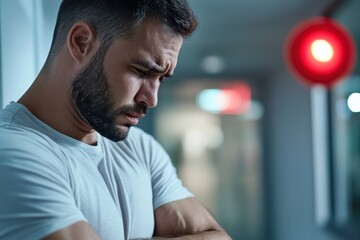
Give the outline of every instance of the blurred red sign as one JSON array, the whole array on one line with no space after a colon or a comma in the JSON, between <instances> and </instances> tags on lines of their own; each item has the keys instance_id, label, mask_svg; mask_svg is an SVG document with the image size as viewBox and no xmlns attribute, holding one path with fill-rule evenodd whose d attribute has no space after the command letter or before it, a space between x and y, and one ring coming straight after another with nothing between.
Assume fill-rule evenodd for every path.
<instances>
[{"instance_id":1,"label":"blurred red sign","mask_svg":"<svg viewBox=\"0 0 360 240\"><path fill-rule=\"evenodd\" d=\"M221 111L222 114L241 114L245 113L250 110L251 104L251 91L250 87L247 83L243 82L235 82L233 83L229 83L225 84L221 87L221 91L223 94L223 105Z\"/></svg>"}]
</instances>

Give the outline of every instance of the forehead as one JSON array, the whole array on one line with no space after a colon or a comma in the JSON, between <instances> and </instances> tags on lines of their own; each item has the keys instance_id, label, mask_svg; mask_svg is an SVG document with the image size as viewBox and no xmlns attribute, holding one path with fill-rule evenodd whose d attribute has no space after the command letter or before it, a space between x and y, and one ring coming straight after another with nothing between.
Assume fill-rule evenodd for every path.
<instances>
[{"instance_id":1,"label":"forehead","mask_svg":"<svg viewBox=\"0 0 360 240\"><path fill-rule=\"evenodd\" d=\"M134 33L126 37L120 37L114 40L114 41L108 52L112 57L121 58L125 57L129 60L134 59L134 60L151 61L161 66L168 65L166 64L176 65L176 63L183 40L182 36L174 33L169 27L155 19L151 18L147 18L136 27Z\"/></svg>"},{"instance_id":2,"label":"forehead","mask_svg":"<svg viewBox=\"0 0 360 240\"><path fill-rule=\"evenodd\" d=\"M148 36L159 37L174 38L183 40L182 39L184 38L179 34L174 32L170 27L159 20L153 17L146 17L146 18L134 27L133 34L134 32L133 37L150 37Z\"/></svg>"}]
</instances>

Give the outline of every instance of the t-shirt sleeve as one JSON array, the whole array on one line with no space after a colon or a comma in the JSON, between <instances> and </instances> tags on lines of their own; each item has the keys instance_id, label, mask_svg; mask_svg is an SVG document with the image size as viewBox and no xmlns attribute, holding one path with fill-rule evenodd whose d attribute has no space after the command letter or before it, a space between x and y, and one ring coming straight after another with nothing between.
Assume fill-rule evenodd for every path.
<instances>
[{"instance_id":1,"label":"t-shirt sleeve","mask_svg":"<svg viewBox=\"0 0 360 240\"><path fill-rule=\"evenodd\" d=\"M82 213L76 206L69 182L66 168L59 159L60 155L53 152L55 151L45 144L40 144L32 138L26 137L10 137L0 136L0 239L40 239L56 231L66 227L78 221L86 221Z\"/></svg>"},{"instance_id":2,"label":"t-shirt sleeve","mask_svg":"<svg viewBox=\"0 0 360 240\"><path fill-rule=\"evenodd\" d=\"M153 195L153 199L154 209L155 209L167 203L178 200L193 196L193 194L185 187L183 185L177 174L175 167L173 165L169 156L159 143L153 140L151 148L151 169L152 179Z\"/></svg>"}]
</instances>

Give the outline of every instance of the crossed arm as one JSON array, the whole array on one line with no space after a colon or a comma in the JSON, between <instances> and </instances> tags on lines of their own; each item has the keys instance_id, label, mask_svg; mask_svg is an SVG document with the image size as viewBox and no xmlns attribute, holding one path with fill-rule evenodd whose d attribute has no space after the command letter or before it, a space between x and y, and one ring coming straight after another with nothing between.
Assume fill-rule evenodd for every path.
<instances>
[{"instance_id":1,"label":"crossed arm","mask_svg":"<svg viewBox=\"0 0 360 240\"><path fill-rule=\"evenodd\" d=\"M173 202L164 205L155 210L155 236L179 239L205 239L209 240L214 239L218 240L225 239L231 239L202 205L194 198L189 198L182 200Z\"/></svg>"},{"instance_id":2,"label":"crossed arm","mask_svg":"<svg viewBox=\"0 0 360 240\"><path fill-rule=\"evenodd\" d=\"M185 240L189 239L194 240L199 240L204 239L209 240L213 239L220 240L227 240L231 239L221 227L216 222L206 209L194 198L189 198L177 201L166 204L160 207L155 210L155 226L154 239L170 239ZM46 240L71 240L75 239L94 240L99 240L100 238L87 222L78 222L68 227L60 230L44 238Z\"/></svg>"}]
</instances>

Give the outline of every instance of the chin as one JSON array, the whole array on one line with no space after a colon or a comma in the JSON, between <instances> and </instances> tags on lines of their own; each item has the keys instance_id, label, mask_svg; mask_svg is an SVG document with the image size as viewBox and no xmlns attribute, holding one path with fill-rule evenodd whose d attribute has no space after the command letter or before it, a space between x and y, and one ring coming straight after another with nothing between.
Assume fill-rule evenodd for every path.
<instances>
[{"instance_id":1,"label":"chin","mask_svg":"<svg viewBox=\"0 0 360 240\"><path fill-rule=\"evenodd\" d=\"M99 134L108 139L112 141L117 142L125 140L127 137L131 126L119 125L114 125L110 128L112 129L102 129L102 131L98 131Z\"/></svg>"},{"instance_id":2,"label":"chin","mask_svg":"<svg viewBox=\"0 0 360 240\"><path fill-rule=\"evenodd\" d=\"M117 125L116 127L117 131L114 135L113 133L113 141L117 141L116 142L125 140L127 138L129 131L131 127L131 125Z\"/></svg>"}]
</instances>

